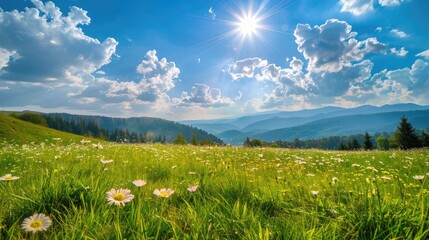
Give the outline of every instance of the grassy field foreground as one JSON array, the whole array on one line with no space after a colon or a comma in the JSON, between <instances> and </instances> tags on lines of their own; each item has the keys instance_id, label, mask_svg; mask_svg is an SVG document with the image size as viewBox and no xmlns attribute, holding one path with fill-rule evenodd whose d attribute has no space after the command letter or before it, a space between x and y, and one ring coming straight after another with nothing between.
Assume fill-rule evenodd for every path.
<instances>
[{"instance_id":1,"label":"grassy field foreground","mask_svg":"<svg viewBox=\"0 0 429 240\"><path fill-rule=\"evenodd\" d=\"M427 179L429 159L429 150L377 152L334 152L311 150L260 149L151 145L83 144L79 142L67 144L53 143L20 145L3 142L0 146L0 177L10 173L20 179L0 181L0 239L219 239L428 239L428 226L429 195ZM42 213L50 217L52 224L47 230L34 233L26 232L20 227L24 219L36 213ZM108 204L106 193L113 188L129 189L135 198L121 207ZM153 194L154 189L169 188L175 191L169 198L163 198ZM147 184L139 188L131 182L138 179L146 180ZM186 189L198 185L196 192L191 192Z\"/></svg>"}]
</instances>

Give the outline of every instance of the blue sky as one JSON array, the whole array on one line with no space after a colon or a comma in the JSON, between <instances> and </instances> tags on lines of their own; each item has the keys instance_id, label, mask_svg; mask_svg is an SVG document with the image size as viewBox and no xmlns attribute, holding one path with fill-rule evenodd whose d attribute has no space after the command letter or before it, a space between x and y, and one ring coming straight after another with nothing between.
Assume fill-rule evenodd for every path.
<instances>
[{"instance_id":1,"label":"blue sky","mask_svg":"<svg viewBox=\"0 0 429 240\"><path fill-rule=\"evenodd\" d=\"M330 105L352 107L367 104L377 105L412 102L425 105L429 104L429 41L428 14L429 0L302 0L278 1L184 0L170 1L154 0L117 2L112 0L100 1L76 0L46 1L32 0L0 0L0 103L5 110L29 109L50 112L64 112L113 116L150 116L176 120L230 117L265 111L313 108Z\"/></svg>"}]
</instances>

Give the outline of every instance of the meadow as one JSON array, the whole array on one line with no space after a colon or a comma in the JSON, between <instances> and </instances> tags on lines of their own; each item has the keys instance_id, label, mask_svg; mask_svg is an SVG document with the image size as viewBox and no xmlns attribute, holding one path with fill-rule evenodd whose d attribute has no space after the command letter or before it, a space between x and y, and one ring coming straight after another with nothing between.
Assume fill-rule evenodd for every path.
<instances>
[{"instance_id":1,"label":"meadow","mask_svg":"<svg viewBox=\"0 0 429 240\"><path fill-rule=\"evenodd\" d=\"M163 145L141 145L83 142L65 142L57 141L24 144L5 142L0 143L0 176L11 174L19 179L0 181L0 239L7 239L425 239L429 238L428 204L429 150L397 151L359 151L355 152L227 147L206 147ZM53 222L46 230L33 233L22 230L23 220L36 213L43 213ZM109 203L107 193L113 189L128 189L134 198L120 206ZM168 187L174 191L171 195L157 196L153 191ZM139 179L147 183L138 187L132 182Z\"/></svg>"}]
</instances>

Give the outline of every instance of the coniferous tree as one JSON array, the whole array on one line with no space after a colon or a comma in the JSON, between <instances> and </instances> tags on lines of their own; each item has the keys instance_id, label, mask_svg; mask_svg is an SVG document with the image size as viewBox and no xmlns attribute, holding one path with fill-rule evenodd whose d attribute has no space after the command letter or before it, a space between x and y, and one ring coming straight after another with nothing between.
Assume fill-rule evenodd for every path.
<instances>
[{"instance_id":1,"label":"coniferous tree","mask_svg":"<svg viewBox=\"0 0 429 240\"><path fill-rule=\"evenodd\" d=\"M403 149L407 149L416 148L420 147L420 141L418 136L413 126L409 123L407 118L404 115L401 120L394 135L395 142L396 142L399 148Z\"/></svg>"},{"instance_id":2,"label":"coniferous tree","mask_svg":"<svg viewBox=\"0 0 429 240\"><path fill-rule=\"evenodd\" d=\"M193 134L191 138L191 142L193 146L194 144L194 146L198 145L198 139L196 134Z\"/></svg>"},{"instance_id":3,"label":"coniferous tree","mask_svg":"<svg viewBox=\"0 0 429 240\"><path fill-rule=\"evenodd\" d=\"M173 143L179 145L183 145L187 144L187 143L182 133L178 133L175 140L174 139Z\"/></svg>"},{"instance_id":4,"label":"coniferous tree","mask_svg":"<svg viewBox=\"0 0 429 240\"><path fill-rule=\"evenodd\" d=\"M429 134L428 134L424 131L422 131L421 136L421 146L424 147L428 148L429 146Z\"/></svg>"},{"instance_id":5,"label":"coniferous tree","mask_svg":"<svg viewBox=\"0 0 429 240\"><path fill-rule=\"evenodd\" d=\"M243 146L248 147L252 147L251 141L250 141L249 137L247 137L243 144Z\"/></svg>"},{"instance_id":6,"label":"coniferous tree","mask_svg":"<svg viewBox=\"0 0 429 240\"><path fill-rule=\"evenodd\" d=\"M376 139L377 147L380 150L388 150L389 148L389 140L385 137L381 136Z\"/></svg>"},{"instance_id":7,"label":"coniferous tree","mask_svg":"<svg viewBox=\"0 0 429 240\"><path fill-rule=\"evenodd\" d=\"M373 146L371 139L371 136L367 133L369 132L365 132L364 139L364 149L366 150L370 150L374 147Z\"/></svg>"}]
</instances>

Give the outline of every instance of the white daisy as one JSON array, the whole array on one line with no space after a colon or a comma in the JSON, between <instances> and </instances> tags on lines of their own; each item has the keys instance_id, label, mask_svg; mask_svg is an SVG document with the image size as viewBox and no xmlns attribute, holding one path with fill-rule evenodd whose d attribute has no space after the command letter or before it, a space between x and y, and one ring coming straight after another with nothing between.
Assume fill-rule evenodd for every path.
<instances>
[{"instance_id":1,"label":"white daisy","mask_svg":"<svg viewBox=\"0 0 429 240\"><path fill-rule=\"evenodd\" d=\"M51 221L49 217L43 214L34 214L34 215L24 219L23 223L21 225L23 230L27 231L28 232L32 232L34 233L40 231L45 231L51 225Z\"/></svg>"},{"instance_id":2,"label":"white daisy","mask_svg":"<svg viewBox=\"0 0 429 240\"><path fill-rule=\"evenodd\" d=\"M167 198L172 194L175 192L172 189L168 188L169 189L163 188L159 190L157 189L155 189L153 193L154 194L160 197Z\"/></svg>"},{"instance_id":3,"label":"white daisy","mask_svg":"<svg viewBox=\"0 0 429 240\"><path fill-rule=\"evenodd\" d=\"M7 174L5 175L1 177L0 176L0 180L10 181L12 180L16 180L20 178L20 177L10 175L12 174Z\"/></svg>"},{"instance_id":4,"label":"white daisy","mask_svg":"<svg viewBox=\"0 0 429 240\"><path fill-rule=\"evenodd\" d=\"M418 180L423 180L425 176L423 175L416 175L412 177L415 179Z\"/></svg>"},{"instance_id":5,"label":"white daisy","mask_svg":"<svg viewBox=\"0 0 429 240\"><path fill-rule=\"evenodd\" d=\"M147 184L145 180L144 180L138 179L140 180L136 180L132 182L136 187L141 187Z\"/></svg>"},{"instance_id":6,"label":"white daisy","mask_svg":"<svg viewBox=\"0 0 429 240\"><path fill-rule=\"evenodd\" d=\"M198 189L198 185L192 185L194 186L190 186L186 189L190 192L194 192Z\"/></svg>"},{"instance_id":7,"label":"white daisy","mask_svg":"<svg viewBox=\"0 0 429 240\"><path fill-rule=\"evenodd\" d=\"M107 194L107 198L109 205L114 204L118 206L125 206L125 203L129 202L134 198L134 194L130 194L130 190L126 189L119 189L117 190L113 188L108 192L105 194Z\"/></svg>"}]
</instances>

